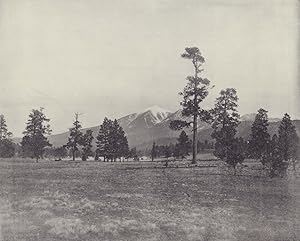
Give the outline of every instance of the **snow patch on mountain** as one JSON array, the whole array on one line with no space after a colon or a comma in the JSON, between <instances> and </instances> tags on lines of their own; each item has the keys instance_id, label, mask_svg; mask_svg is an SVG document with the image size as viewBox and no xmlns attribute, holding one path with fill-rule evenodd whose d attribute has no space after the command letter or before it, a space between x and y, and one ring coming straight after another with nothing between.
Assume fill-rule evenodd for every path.
<instances>
[{"instance_id":1,"label":"snow patch on mountain","mask_svg":"<svg viewBox=\"0 0 300 241\"><path fill-rule=\"evenodd\" d=\"M162 108L158 106L153 106L148 108L140 115L144 115L147 120L147 121L145 122L149 125L154 125L159 123L168 117L171 113L171 112ZM147 123L147 122L151 122L149 123Z\"/></svg>"}]
</instances>

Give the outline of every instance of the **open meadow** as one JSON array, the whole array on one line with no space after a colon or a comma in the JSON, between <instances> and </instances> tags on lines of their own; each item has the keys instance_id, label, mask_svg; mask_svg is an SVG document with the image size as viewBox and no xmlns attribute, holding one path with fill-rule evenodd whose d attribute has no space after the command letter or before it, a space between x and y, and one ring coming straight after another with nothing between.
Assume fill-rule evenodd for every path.
<instances>
[{"instance_id":1,"label":"open meadow","mask_svg":"<svg viewBox=\"0 0 300 241\"><path fill-rule=\"evenodd\" d=\"M300 239L300 175L291 174L285 178L270 179L258 171L253 171L258 164L248 163L248 167L238 171L238 175L234 176L227 172L218 161L210 161L219 167L204 168L199 161L200 166L191 168L184 164L170 163L170 168L163 168L163 162L125 162L121 163L87 162L53 161L43 160L37 163L29 159L1 159L0 164L0 241L16 241L91 240L192 240L206 241L213 240L260 241L295 241ZM253 172L247 172L247 168Z\"/></svg>"}]
</instances>

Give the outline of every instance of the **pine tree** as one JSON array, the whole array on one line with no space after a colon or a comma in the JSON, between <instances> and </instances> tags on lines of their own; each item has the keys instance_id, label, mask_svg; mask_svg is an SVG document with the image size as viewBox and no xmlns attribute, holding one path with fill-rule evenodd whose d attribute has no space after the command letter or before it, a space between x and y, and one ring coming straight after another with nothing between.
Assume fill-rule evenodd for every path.
<instances>
[{"instance_id":1,"label":"pine tree","mask_svg":"<svg viewBox=\"0 0 300 241\"><path fill-rule=\"evenodd\" d=\"M129 151L128 141L124 131L122 127L121 127L116 119L115 118L113 125L113 132L112 130L113 138L114 142L110 144L112 144L114 148L114 154L113 152L114 159L119 158L121 158L127 156Z\"/></svg>"},{"instance_id":2,"label":"pine tree","mask_svg":"<svg viewBox=\"0 0 300 241\"><path fill-rule=\"evenodd\" d=\"M117 120L112 121L107 118L105 118L102 125L100 127L99 132L97 138L97 151L98 155L103 157L105 162L106 159L114 161L118 158L124 157L128 156L129 150L128 141L124 131L120 125L118 124Z\"/></svg>"},{"instance_id":3,"label":"pine tree","mask_svg":"<svg viewBox=\"0 0 300 241\"><path fill-rule=\"evenodd\" d=\"M120 134L121 132L120 136L121 140L120 141L120 150L119 157L122 158L122 157L125 158L128 156L129 152L129 147L127 138L123 129L121 127Z\"/></svg>"},{"instance_id":4,"label":"pine tree","mask_svg":"<svg viewBox=\"0 0 300 241\"><path fill-rule=\"evenodd\" d=\"M236 175L236 167L238 163L242 163L245 158L246 148L245 150L244 140L241 138L234 138L229 146L227 147L228 149L226 160L226 163L233 167L234 171L234 175Z\"/></svg>"},{"instance_id":5,"label":"pine tree","mask_svg":"<svg viewBox=\"0 0 300 241\"><path fill-rule=\"evenodd\" d=\"M212 136L216 141L214 154L234 168L235 171L237 163L241 163L243 160L244 154L240 152L241 148L241 143L235 136L237 131L236 129L239 124L239 115L237 111L237 103L238 99L237 94L235 89L231 88L226 88L228 89L220 91L220 97L217 98L214 109L211 112L213 119L212 127L213 129Z\"/></svg>"},{"instance_id":6,"label":"pine tree","mask_svg":"<svg viewBox=\"0 0 300 241\"><path fill-rule=\"evenodd\" d=\"M204 70L201 68L205 60L201 53L197 47L193 47L189 48L186 48L184 53L180 56L191 61L194 68L194 76L188 76L187 79L188 82L183 91L179 94L183 96L183 101L180 103L183 108L182 112L182 116L187 117L192 117L193 121L189 122L180 120L175 120L170 123L170 128L175 130L179 130L185 127L189 127L192 123L193 133L193 156L192 163L196 163L197 145L197 124L199 119L203 121L209 121L209 112L200 107L201 102L207 97L208 93L208 88L210 81L206 78L199 77L199 74Z\"/></svg>"},{"instance_id":7,"label":"pine tree","mask_svg":"<svg viewBox=\"0 0 300 241\"><path fill-rule=\"evenodd\" d=\"M157 148L155 143L154 141L152 146L151 153L151 160L154 161L154 160L157 156L157 149L156 151Z\"/></svg>"},{"instance_id":8,"label":"pine tree","mask_svg":"<svg viewBox=\"0 0 300 241\"><path fill-rule=\"evenodd\" d=\"M14 155L15 150L15 146L11 139L12 133L8 131L7 125L5 120L4 115L0 115L0 157L6 158L11 157Z\"/></svg>"},{"instance_id":9,"label":"pine tree","mask_svg":"<svg viewBox=\"0 0 300 241\"><path fill-rule=\"evenodd\" d=\"M51 120L47 118L43 112L43 108L40 108L40 110L37 110L33 109L29 116L29 118L25 131L23 132L24 136L21 143L23 152L25 155L29 155L31 158L35 158L38 163L38 159L42 158L46 146L51 146L46 136L51 134L50 124L45 124Z\"/></svg>"},{"instance_id":10,"label":"pine tree","mask_svg":"<svg viewBox=\"0 0 300 241\"><path fill-rule=\"evenodd\" d=\"M279 143L278 137L275 133L270 141L270 145L268 147L268 163L270 164L269 167L269 173L270 177L281 175L285 172L287 166L286 165L283 160L281 150L280 152Z\"/></svg>"},{"instance_id":11,"label":"pine tree","mask_svg":"<svg viewBox=\"0 0 300 241\"><path fill-rule=\"evenodd\" d=\"M297 158L297 150L299 143L299 138L296 131L295 127L292 122L290 116L286 113L283 118L280 124L278 132L279 136L278 135L278 140L279 150L281 151L283 160L287 163L289 161Z\"/></svg>"},{"instance_id":12,"label":"pine tree","mask_svg":"<svg viewBox=\"0 0 300 241\"><path fill-rule=\"evenodd\" d=\"M72 156L72 160L75 161L76 153L79 149L78 147L81 145L82 138L81 125L79 120L78 119L79 114L77 113L75 113L75 120L73 123L73 127L68 131L70 131L70 135L67 144L66 143L65 147L71 150Z\"/></svg>"},{"instance_id":13,"label":"pine tree","mask_svg":"<svg viewBox=\"0 0 300 241\"><path fill-rule=\"evenodd\" d=\"M179 151L179 156L183 157L182 158L186 157L189 153L190 147L191 147L191 143L188 136L187 135L185 131L182 131L177 140L178 142L177 147Z\"/></svg>"},{"instance_id":14,"label":"pine tree","mask_svg":"<svg viewBox=\"0 0 300 241\"><path fill-rule=\"evenodd\" d=\"M96 153L97 151L98 156L103 157L104 161L106 161L108 157L109 139L109 134L111 129L112 123L112 121L105 117L103 122L100 126L99 131L97 138L97 148Z\"/></svg>"},{"instance_id":15,"label":"pine tree","mask_svg":"<svg viewBox=\"0 0 300 241\"><path fill-rule=\"evenodd\" d=\"M89 158L88 157L92 155L92 149L93 135L93 131L89 129L89 130L85 131L87 132L82 136L82 142L81 140L82 148L82 160L85 161Z\"/></svg>"},{"instance_id":16,"label":"pine tree","mask_svg":"<svg viewBox=\"0 0 300 241\"><path fill-rule=\"evenodd\" d=\"M249 153L251 157L256 159L260 159L263 165L265 165L267 160L266 160L268 153L267 154L268 146L270 143L270 136L268 132L268 125L269 127L267 111L261 108L262 109L259 109L251 128L251 134L249 144Z\"/></svg>"},{"instance_id":17,"label":"pine tree","mask_svg":"<svg viewBox=\"0 0 300 241\"><path fill-rule=\"evenodd\" d=\"M9 132L7 126L6 121L4 117L4 115L0 115L0 140L7 139L11 138L12 134L13 133Z\"/></svg>"}]
</instances>

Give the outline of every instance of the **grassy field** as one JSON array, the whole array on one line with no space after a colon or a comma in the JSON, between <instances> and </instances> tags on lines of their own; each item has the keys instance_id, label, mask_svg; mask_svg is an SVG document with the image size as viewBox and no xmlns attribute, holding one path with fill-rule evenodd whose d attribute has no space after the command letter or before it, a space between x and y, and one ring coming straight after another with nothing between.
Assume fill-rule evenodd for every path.
<instances>
[{"instance_id":1,"label":"grassy field","mask_svg":"<svg viewBox=\"0 0 300 241\"><path fill-rule=\"evenodd\" d=\"M239 176L233 176L223 168L214 167L208 168L201 167L188 168L186 163L171 163L169 168L163 168L161 162L150 163L146 162L115 163L89 162L82 163L43 161L36 163L31 160L0 160L0 240L34 240L38 241L71 240L194 240L204 241L215 240L257 241L261 240L270 241L300 240L300 175L291 174L286 178L271 179L264 176L258 165L252 162L245 163L249 166L238 171ZM217 161L212 161L213 164L220 165Z\"/></svg>"}]
</instances>

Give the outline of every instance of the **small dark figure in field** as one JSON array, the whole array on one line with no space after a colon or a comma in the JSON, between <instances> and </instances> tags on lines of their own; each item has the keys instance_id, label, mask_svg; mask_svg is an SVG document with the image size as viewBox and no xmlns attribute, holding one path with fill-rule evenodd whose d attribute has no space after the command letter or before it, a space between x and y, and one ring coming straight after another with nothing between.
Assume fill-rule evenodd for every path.
<instances>
[{"instance_id":1,"label":"small dark figure in field","mask_svg":"<svg viewBox=\"0 0 300 241\"><path fill-rule=\"evenodd\" d=\"M164 166L167 168L168 166L168 161L170 160L166 159L165 162Z\"/></svg>"}]
</instances>

